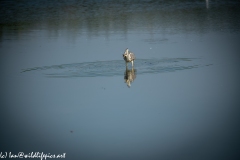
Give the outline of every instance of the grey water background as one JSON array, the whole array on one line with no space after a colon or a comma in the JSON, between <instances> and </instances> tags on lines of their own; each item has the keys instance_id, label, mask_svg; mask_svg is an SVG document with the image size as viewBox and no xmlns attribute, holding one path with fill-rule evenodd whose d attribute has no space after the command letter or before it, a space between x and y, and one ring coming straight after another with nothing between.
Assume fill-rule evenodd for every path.
<instances>
[{"instance_id":1,"label":"grey water background","mask_svg":"<svg viewBox=\"0 0 240 160\"><path fill-rule=\"evenodd\" d=\"M240 3L235 0L198 0L194 1L182 0L157 1L153 0L125 1L95 0L87 1L0 1L0 100L1 111L0 122L1 126L0 152L24 153L39 152L54 154L66 153L66 159L197 159L239 159L239 138L240 74L239 70L240 36ZM126 71L122 55L127 46L137 57L132 71L130 63ZM130 88L126 82L128 78L132 78Z\"/></svg>"}]
</instances>

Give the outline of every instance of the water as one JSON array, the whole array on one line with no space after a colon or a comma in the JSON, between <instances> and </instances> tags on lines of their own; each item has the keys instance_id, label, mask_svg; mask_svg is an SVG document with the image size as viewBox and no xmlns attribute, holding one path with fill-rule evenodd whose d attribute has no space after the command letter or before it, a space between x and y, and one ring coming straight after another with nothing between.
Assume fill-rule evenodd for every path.
<instances>
[{"instance_id":1,"label":"water","mask_svg":"<svg viewBox=\"0 0 240 160\"><path fill-rule=\"evenodd\" d=\"M220 1L216 0L182 1L93 1L23 1L19 2L11 1L3 1L0 5L0 73L1 138L0 154L24 152L26 154L33 152L42 152L46 154L61 154L66 153L66 159L201 159L239 159L239 136L240 77L239 73L240 10L238 1ZM126 68L122 55L127 47L137 56L133 69L130 62Z\"/></svg>"},{"instance_id":2,"label":"water","mask_svg":"<svg viewBox=\"0 0 240 160\"><path fill-rule=\"evenodd\" d=\"M138 68L139 71L138 74L148 74L155 73L172 72L180 70L190 69L199 67L199 65L189 64L187 65L182 62L189 62L193 60L189 58L165 58L163 59L138 59L137 65L135 65L130 69L129 70L128 65L124 64L122 60L101 61L91 62L77 63L69 64L55 65L51 66L37 67L25 69L21 72L39 71L43 71L45 76L50 77L64 77L68 78L75 77L92 77L109 76L113 76L122 75L122 71L123 71L125 67L127 71L133 70L137 71L133 67ZM211 65L210 63L209 65L205 65L207 66Z\"/></svg>"}]
</instances>

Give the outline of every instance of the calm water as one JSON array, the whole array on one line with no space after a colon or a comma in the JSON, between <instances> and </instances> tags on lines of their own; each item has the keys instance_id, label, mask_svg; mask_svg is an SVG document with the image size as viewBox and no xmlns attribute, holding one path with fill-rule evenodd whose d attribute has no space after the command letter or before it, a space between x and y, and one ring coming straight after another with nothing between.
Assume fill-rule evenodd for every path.
<instances>
[{"instance_id":1,"label":"calm water","mask_svg":"<svg viewBox=\"0 0 240 160\"><path fill-rule=\"evenodd\" d=\"M0 154L24 152L26 154L33 152L42 152L46 154L61 154L66 153L66 159L72 160L77 159L101 159L105 160L120 159L140 160L144 159L177 159L191 160L214 159L239 159L240 125L239 110L240 102L240 56L240 5L238 1L203 0L189 1L185 0L157 1L152 0L128 1L94 0L90 1L0 1L0 88L1 124ZM133 69L129 63L126 69L122 54L127 47L137 56Z\"/></svg>"}]
</instances>

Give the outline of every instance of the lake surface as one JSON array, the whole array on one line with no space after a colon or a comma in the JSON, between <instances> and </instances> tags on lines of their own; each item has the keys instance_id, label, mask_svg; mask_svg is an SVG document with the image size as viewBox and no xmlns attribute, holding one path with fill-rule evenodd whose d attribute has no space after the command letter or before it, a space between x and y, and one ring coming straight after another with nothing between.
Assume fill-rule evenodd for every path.
<instances>
[{"instance_id":1,"label":"lake surface","mask_svg":"<svg viewBox=\"0 0 240 160\"><path fill-rule=\"evenodd\" d=\"M152 0L128 1L113 1L107 0L73 1L3 1L0 5L0 88L1 124L0 154L10 153L15 154L22 152L27 155L33 152L38 152L51 155L65 154L65 159L74 160L107 159L152 159L196 160L209 159L239 159L240 125L239 117L240 95L240 3L235 0L226 1L214 0L203 0L189 1L185 0L157 1ZM136 57L133 69L130 63L126 66L122 56L126 48L135 53Z\"/></svg>"}]
</instances>

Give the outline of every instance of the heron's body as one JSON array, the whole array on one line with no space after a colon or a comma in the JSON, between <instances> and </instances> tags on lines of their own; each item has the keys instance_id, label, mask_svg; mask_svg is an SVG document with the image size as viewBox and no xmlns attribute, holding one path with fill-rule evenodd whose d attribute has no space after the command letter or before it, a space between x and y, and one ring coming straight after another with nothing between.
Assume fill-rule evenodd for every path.
<instances>
[{"instance_id":1,"label":"heron's body","mask_svg":"<svg viewBox=\"0 0 240 160\"><path fill-rule=\"evenodd\" d=\"M128 61L129 62L131 62L132 64L132 68L133 66L133 61L134 63L135 57L134 53L132 53L131 50L130 52L128 48L127 48L124 53L123 55L123 59L125 60L127 66Z\"/></svg>"}]
</instances>

